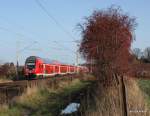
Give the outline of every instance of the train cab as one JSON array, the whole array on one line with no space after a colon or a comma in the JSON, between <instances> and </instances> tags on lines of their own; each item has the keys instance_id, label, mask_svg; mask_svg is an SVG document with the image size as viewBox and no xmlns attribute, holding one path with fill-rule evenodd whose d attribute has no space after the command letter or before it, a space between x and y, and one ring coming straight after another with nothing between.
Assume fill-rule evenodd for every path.
<instances>
[{"instance_id":1,"label":"train cab","mask_svg":"<svg viewBox=\"0 0 150 116\"><path fill-rule=\"evenodd\" d=\"M30 78L34 78L38 75L42 74L43 72L43 63L41 59L35 56L31 56L27 58L25 62L25 76Z\"/></svg>"}]
</instances>

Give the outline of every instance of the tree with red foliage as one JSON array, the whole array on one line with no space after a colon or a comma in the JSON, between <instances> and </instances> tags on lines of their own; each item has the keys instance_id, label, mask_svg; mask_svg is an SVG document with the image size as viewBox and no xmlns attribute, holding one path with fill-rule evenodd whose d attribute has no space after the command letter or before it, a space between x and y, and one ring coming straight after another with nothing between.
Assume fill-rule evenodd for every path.
<instances>
[{"instance_id":1,"label":"tree with red foliage","mask_svg":"<svg viewBox=\"0 0 150 116\"><path fill-rule=\"evenodd\" d=\"M130 18L128 14L124 14L120 8L111 7L106 10L102 10L94 11L92 15L86 18L86 19L85 23L81 24L80 24L82 31L82 36L83 38L80 47L80 51L81 53L87 61L91 63L91 60L95 67L93 71L96 76L99 80L102 80L107 82L112 80L119 76L123 76L128 70L129 64L130 55L131 57L130 50L131 44L134 38L133 33L136 27L135 18Z\"/></svg>"}]
</instances>

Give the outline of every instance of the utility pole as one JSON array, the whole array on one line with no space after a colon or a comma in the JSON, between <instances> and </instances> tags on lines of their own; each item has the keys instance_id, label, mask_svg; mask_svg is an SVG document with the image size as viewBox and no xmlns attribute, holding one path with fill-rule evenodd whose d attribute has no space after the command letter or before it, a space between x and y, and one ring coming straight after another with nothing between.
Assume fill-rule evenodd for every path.
<instances>
[{"instance_id":1,"label":"utility pole","mask_svg":"<svg viewBox=\"0 0 150 116\"><path fill-rule=\"evenodd\" d=\"M77 44L76 57L76 66L80 65L79 64L79 46L80 46L79 42L76 42Z\"/></svg>"},{"instance_id":2,"label":"utility pole","mask_svg":"<svg viewBox=\"0 0 150 116\"><path fill-rule=\"evenodd\" d=\"M25 48L20 49L20 42L18 39L16 42L16 78L18 81L19 77L19 72L18 74L19 70L19 57L22 52L28 49L35 44L39 42L35 41L27 46L23 47ZM33 49L33 51L37 51L41 49ZM32 50L32 49L31 48L31 50ZM34 54L34 53L33 52L33 54Z\"/></svg>"},{"instance_id":3,"label":"utility pole","mask_svg":"<svg viewBox=\"0 0 150 116\"><path fill-rule=\"evenodd\" d=\"M16 41L16 78L18 81L19 77L18 71L19 65L19 52L20 42L18 41Z\"/></svg>"},{"instance_id":4,"label":"utility pole","mask_svg":"<svg viewBox=\"0 0 150 116\"><path fill-rule=\"evenodd\" d=\"M77 43L76 57L76 66L80 65L79 64L79 46L80 46L78 42ZM79 73L78 67L77 69L77 73Z\"/></svg>"},{"instance_id":5,"label":"utility pole","mask_svg":"<svg viewBox=\"0 0 150 116\"><path fill-rule=\"evenodd\" d=\"M75 65L78 66L79 58L78 49L76 52L76 61Z\"/></svg>"},{"instance_id":6,"label":"utility pole","mask_svg":"<svg viewBox=\"0 0 150 116\"><path fill-rule=\"evenodd\" d=\"M78 40L74 41L69 41L75 43L77 47L77 50L75 51L73 51L67 48L66 47L66 46L61 45L63 44L59 44L59 42L55 41L53 41L54 43L64 48L65 48L65 50L71 51L71 52L75 54L75 57L74 62L76 63L74 63L77 67L79 64L79 51L80 41Z\"/></svg>"}]
</instances>

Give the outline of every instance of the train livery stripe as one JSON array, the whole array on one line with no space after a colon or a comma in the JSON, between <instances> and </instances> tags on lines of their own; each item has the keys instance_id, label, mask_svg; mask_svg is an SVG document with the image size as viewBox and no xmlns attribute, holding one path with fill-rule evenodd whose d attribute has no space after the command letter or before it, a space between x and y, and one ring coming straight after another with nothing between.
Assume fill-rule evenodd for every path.
<instances>
[{"instance_id":1,"label":"train livery stripe","mask_svg":"<svg viewBox=\"0 0 150 116\"><path fill-rule=\"evenodd\" d=\"M67 73L54 73L48 74L38 73L35 75L40 76L42 75L47 76L51 76L59 74L65 74ZM72 74L76 72L69 72L68 74Z\"/></svg>"},{"instance_id":2,"label":"train livery stripe","mask_svg":"<svg viewBox=\"0 0 150 116\"><path fill-rule=\"evenodd\" d=\"M56 73L46 74L40 73L35 74L38 76L44 75L42 76L51 76L56 75Z\"/></svg>"}]
</instances>

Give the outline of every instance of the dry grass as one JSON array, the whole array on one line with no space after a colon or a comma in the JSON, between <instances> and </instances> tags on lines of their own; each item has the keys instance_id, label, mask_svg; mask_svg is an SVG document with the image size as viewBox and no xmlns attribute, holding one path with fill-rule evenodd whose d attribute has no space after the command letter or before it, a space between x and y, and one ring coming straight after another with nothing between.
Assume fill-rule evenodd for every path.
<instances>
[{"instance_id":1,"label":"dry grass","mask_svg":"<svg viewBox=\"0 0 150 116\"><path fill-rule=\"evenodd\" d=\"M118 87L113 87L105 88L101 86L101 87L98 88L97 95L95 98L96 102L96 109L94 110L90 110L86 111L86 116L121 116L120 98L118 97L120 96ZM126 88L126 93L128 109L128 116L150 116L146 102L146 101L143 94L139 88L136 81L132 79L128 80L125 80Z\"/></svg>"},{"instance_id":2,"label":"dry grass","mask_svg":"<svg viewBox=\"0 0 150 116\"><path fill-rule=\"evenodd\" d=\"M32 101L38 101L42 99L41 93L38 92L43 91L47 91L49 93L57 93L64 89L66 87L70 85L72 85L79 81L80 80L76 79L71 82L67 81L61 81L57 83L54 84L57 84L57 88L53 87L54 86L53 84L50 88L50 86L45 84L45 83L40 84L40 86L36 86L28 87L27 88L26 92L25 92L20 96L17 98L16 98L15 102L17 99L17 102L19 102L23 104L30 103L32 103Z\"/></svg>"},{"instance_id":3,"label":"dry grass","mask_svg":"<svg viewBox=\"0 0 150 116\"><path fill-rule=\"evenodd\" d=\"M39 87L35 86L33 87L27 87L27 88L26 92L22 94L22 95L17 98L16 99L17 102L24 103L28 102L30 100L31 101L36 98L36 96L39 90ZM38 95L38 97L39 97L39 96ZM27 102L27 100L28 100L28 101Z\"/></svg>"},{"instance_id":4,"label":"dry grass","mask_svg":"<svg viewBox=\"0 0 150 116\"><path fill-rule=\"evenodd\" d=\"M12 82L12 80L4 79L0 79L0 83Z\"/></svg>"},{"instance_id":5,"label":"dry grass","mask_svg":"<svg viewBox=\"0 0 150 116\"><path fill-rule=\"evenodd\" d=\"M48 110L49 112L45 112L50 114L52 113L51 111L50 113L51 109L53 111L53 114L55 110L57 111L63 103L61 96L63 97L63 93L65 97L65 95L69 95L70 93L74 92L79 89L80 91L80 86L83 85L79 79L74 79L71 81L65 81L67 80L59 81L57 84L58 87L56 88L52 86L47 85L44 83L40 84L40 86L32 86L27 88L26 93L25 91L22 95L15 98L14 99L11 106L13 107L9 107L8 105L4 105L0 107L0 116L2 116L7 115L5 116L14 115L18 116L25 115L30 115L30 113L35 113L35 115L39 114L43 111ZM32 110L37 110L37 112L32 112ZM50 109L48 108L52 108ZM77 87L79 88L76 88Z\"/></svg>"},{"instance_id":6,"label":"dry grass","mask_svg":"<svg viewBox=\"0 0 150 116\"><path fill-rule=\"evenodd\" d=\"M97 79L91 74L81 73L79 76L80 80L87 81L95 81Z\"/></svg>"},{"instance_id":7,"label":"dry grass","mask_svg":"<svg viewBox=\"0 0 150 116\"><path fill-rule=\"evenodd\" d=\"M144 94L139 87L139 86L136 80L130 79L129 79L125 81L126 85L127 97L128 113L128 116L150 116L150 111L146 102L146 99Z\"/></svg>"},{"instance_id":8,"label":"dry grass","mask_svg":"<svg viewBox=\"0 0 150 116\"><path fill-rule=\"evenodd\" d=\"M107 88L100 87L96 90L100 90L98 91L97 92L97 97L95 97L96 105L96 109L93 111L88 111L86 114L86 116L120 116L120 110L118 95L119 97L118 91L115 87Z\"/></svg>"},{"instance_id":9,"label":"dry grass","mask_svg":"<svg viewBox=\"0 0 150 116\"><path fill-rule=\"evenodd\" d=\"M0 105L0 112L8 109L8 105L7 104L4 104Z\"/></svg>"}]
</instances>

